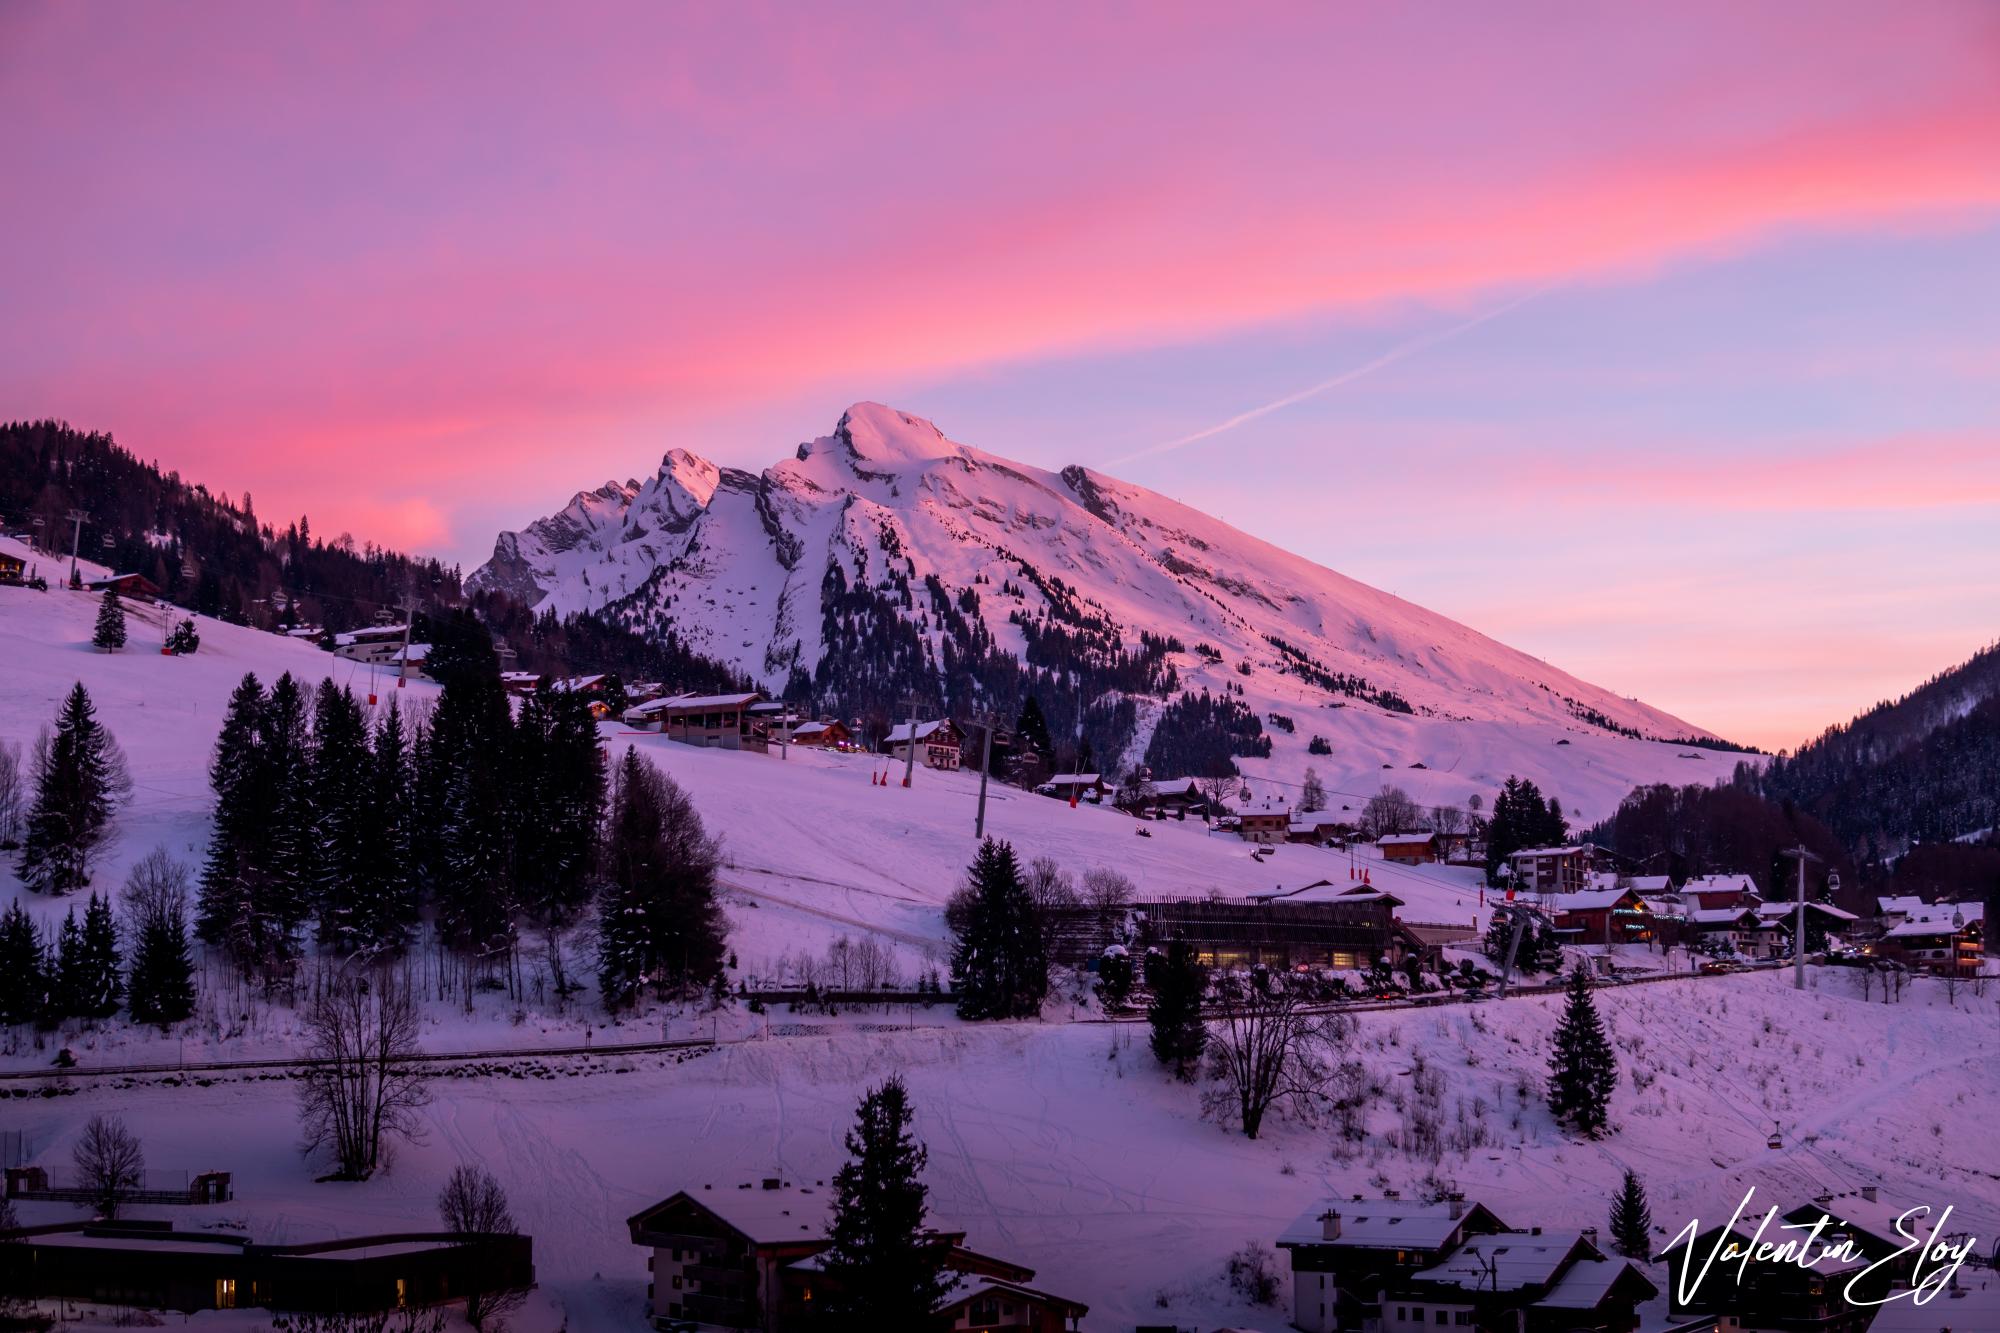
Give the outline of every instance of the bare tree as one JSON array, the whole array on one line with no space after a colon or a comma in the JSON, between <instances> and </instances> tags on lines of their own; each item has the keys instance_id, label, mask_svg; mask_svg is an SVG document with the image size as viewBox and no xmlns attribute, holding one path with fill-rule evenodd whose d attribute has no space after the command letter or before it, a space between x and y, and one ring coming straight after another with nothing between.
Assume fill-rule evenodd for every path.
<instances>
[{"instance_id":1,"label":"bare tree","mask_svg":"<svg viewBox=\"0 0 2000 1333\"><path fill-rule=\"evenodd\" d=\"M1327 793L1323 782L1315 768L1308 766L1303 777L1297 809L1304 813L1310 813L1327 809Z\"/></svg>"},{"instance_id":2,"label":"bare tree","mask_svg":"<svg viewBox=\"0 0 2000 1333\"><path fill-rule=\"evenodd\" d=\"M1107 867L1097 866L1085 872L1082 882L1080 896L1082 903L1094 915L1100 946L1123 942L1119 937L1120 921L1136 890L1132 881L1121 873Z\"/></svg>"},{"instance_id":3,"label":"bare tree","mask_svg":"<svg viewBox=\"0 0 2000 1333\"><path fill-rule=\"evenodd\" d=\"M312 1000L307 1010L308 1062L298 1089L303 1151L330 1153L339 1179L364 1180L382 1163L384 1138L398 1136L414 1141L418 1138L417 1112L430 1100L422 1073L412 1058L417 1054L418 1015L412 992L387 968L362 976L343 976L331 982Z\"/></svg>"},{"instance_id":4,"label":"bare tree","mask_svg":"<svg viewBox=\"0 0 2000 1333\"><path fill-rule=\"evenodd\" d=\"M1253 986L1219 997L1210 1042L1212 1069L1221 1087L1207 1109L1216 1114L1233 1109L1245 1137L1256 1139L1267 1114L1277 1106L1307 1117L1332 1104L1343 1051L1352 1038L1352 1021L1342 1015L1310 1012L1301 993L1283 989L1280 981Z\"/></svg>"},{"instance_id":5,"label":"bare tree","mask_svg":"<svg viewBox=\"0 0 2000 1333\"><path fill-rule=\"evenodd\" d=\"M125 908L136 929L152 922L185 918L189 893L189 869L185 864L175 859L163 845L152 850L131 869L123 889Z\"/></svg>"},{"instance_id":6,"label":"bare tree","mask_svg":"<svg viewBox=\"0 0 2000 1333\"><path fill-rule=\"evenodd\" d=\"M480 1167L462 1164L455 1168L438 1197L438 1209L444 1229L460 1236L492 1237L511 1236L519 1233L501 1186L492 1174ZM464 1276L467 1320L475 1330L484 1330L489 1321L524 1304L526 1289L504 1287L500 1257L496 1255L491 1262L474 1261Z\"/></svg>"},{"instance_id":7,"label":"bare tree","mask_svg":"<svg viewBox=\"0 0 2000 1333\"><path fill-rule=\"evenodd\" d=\"M21 764L21 750L18 744L10 741L0 740L0 849L12 850L18 846L22 833L23 808L25 803L25 789Z\"/></svg>"},{"instance_id":8,"label":"bare tree","mask_svg":"<svg viewBox=\"0 0 2000 1333\"><path fill-rule=\"evenodd\" d=\"M1419 809L1408 793L1393 785L1385 785L1366 802L1360 816L1359 827L1363 835L1372 839L1388 834L1415 830L1419 820Z\"/></svg>"},{"instance_id":9,"label":"bare tree","mask_svg":"<svg viewBox=\"0 0 2000 1333\"><path fill-rule=\"evenodd\" d=\"M1430 812L1428 823L1430 832L1442 835L1455 836L1466 832L1469 824L1469 817L1464 809L1455 805L1445 804L1434 807Z\"/></svg>"},{"instance_id":10,"label":"bare tree","mask_svg":"<svg viewBox=\"0 0 2000 1333\"><path fill-rule=\"evenodd\" d=\"M1204 800L1204 822L1210 822L1225 809L1238 787L1238 778L1234 775L1217 775L1198 779L1196 785Z\"/></svg>"},{"instance_id":11,"label":"bare tree","mask_svg":"<svg viewBox=\"0 0 2000 1333\"><path fill-rule=\"evenodd\" d=\"M88 1122L72 1151L72 1160L80 1189L88 1195L86 1205L106 1220L115 1219L122 1205L144 1182L144 1157L140 1142L127 1128L121 1118L97 1115Z\"/></svg>"}]
</instances>

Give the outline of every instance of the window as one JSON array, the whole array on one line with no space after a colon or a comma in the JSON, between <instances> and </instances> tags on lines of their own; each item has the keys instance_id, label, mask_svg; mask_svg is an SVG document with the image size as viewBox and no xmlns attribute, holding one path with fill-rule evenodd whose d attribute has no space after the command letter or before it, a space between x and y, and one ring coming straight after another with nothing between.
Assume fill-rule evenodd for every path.
<instances>
[{"instance_id":1,"label":"window","mask_svg":"<svg viewBox=\"0 0 2000 1333\"><path fill-rule=\"evenodd\" d=\"M236 1309L236 1280L232 1278L216 1278L214 1306L220 1310Z\"/></svg>"},{"instance_id":2,"label":"window","mask_svg":"<svg viewBox=\"0 0 2000 1333\"><path fill-rule=\"evenodd\" d=\"M395 1305L399 1310L407 1307L408 1297L407 1280L402 1278L395 1279L396 1297Z\"/></svg>"}]
</instances>

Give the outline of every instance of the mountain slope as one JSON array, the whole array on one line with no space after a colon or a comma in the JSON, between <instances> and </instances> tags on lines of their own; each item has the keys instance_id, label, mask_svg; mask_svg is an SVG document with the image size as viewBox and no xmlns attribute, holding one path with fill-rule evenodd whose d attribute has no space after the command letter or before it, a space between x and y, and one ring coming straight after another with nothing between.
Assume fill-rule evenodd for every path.
<instances>
[{"instance_id":1,"label":"mountain slope","mask_svg":"<svg viewBox=\"0 0 2000 1333\"><path fill-rule=\"evenodd\" d=\"M2000 644L1937 676L1897 700L1882 703L1844 725L1833 726L1790 756L1779 756L1763 771L1746 775L1746 781L1773 799L1790 799L1827 822L1863 858L1898 856L1913 843L1961 839L2000 828Z\"/></svg>"},{"instance_id":2,"label":"mountain slope","mask_svg":"<svg viewBox=\"0 0 2000 1333\"><path fill-rule=\"evenodd\" d=\"M1695 778L1685 743L1671 749L1639 740L1713 739L1676 717L1593 686L1443 617L1307 561L1157 494L1080 466L1050 473L951 441L931 423L874 403L852 406L833 431L760 474L716 467L677 449L648 482L609 483L521 532L503 534L470 586L502 588L560 612L597 609L740 667L767 686L856 717L883 718L906 690L961 713L987 702L1007 721L1026 694L1036 695L1059 739L1082 731L1105 766L1140 761L1170 700L1201 689L1240 705L1236 729L1270 731L1269 744L1229 741L1240 768L1273 784L1298 781L1312 735L1325 736L1334 753L1311 759L1337 791L1373 792L1387 763L1419 800L1460 799L1520 770L1593 810L1607 810L1636 781ZM1727 774L1724 757L1696 749L1701 777Z\"/></svg>"}]
</instances>

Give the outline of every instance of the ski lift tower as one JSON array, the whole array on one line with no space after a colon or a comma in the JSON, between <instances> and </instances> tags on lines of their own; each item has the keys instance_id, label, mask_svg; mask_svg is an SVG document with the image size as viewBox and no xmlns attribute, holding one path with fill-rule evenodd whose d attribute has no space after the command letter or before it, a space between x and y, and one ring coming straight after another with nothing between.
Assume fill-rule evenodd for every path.
<instances>
[{"instance_id":1,"label":"ski lift tower","mask_svg":"<svg viewBox=\"0 0 2000 1333\"><path fill-rule=\"evenodd\" d=\"M1804 990L1805 924L1805 894L1806 872L1808 862L1820 862L1824 859L1810 851L1802 843L1796 847L1782 851L1779 855L1798 861L1798 869L1794 948L1795 964L1795 989Z\"/></svg>"}]
</instances>

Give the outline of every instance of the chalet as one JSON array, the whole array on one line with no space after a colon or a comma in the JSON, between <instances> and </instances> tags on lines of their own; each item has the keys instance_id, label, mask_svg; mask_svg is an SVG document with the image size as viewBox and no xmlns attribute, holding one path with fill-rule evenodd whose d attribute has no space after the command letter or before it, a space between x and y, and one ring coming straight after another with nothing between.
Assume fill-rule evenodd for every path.
<instances>
[{"instance_id":1,"label":"chalet","mask_svg":"<svg viewBox=\"0 0 2000 1333\"><path fill-rule=\"evenodd\" d=\"M1581 891L1555 894L1549 900L1556 930L1565 934L1572 943L1605 945L1650 942L1654 937L1652 908L1635 889L1614 887L1595 887Z\"/></svg>"},{"instance_id":2,"label":"chalet","mask_svg":"<svg viewBox=\"0 0 2000 1333\"><path fill-rule=\"evenodd\" d=\"M572 693L599 696L606 692L608 676L604 673L591 673L555 679L552 683L552 688L558 693Z\"/></svg>"},{"instance_id":3,"label":"chalet","mask_svg":"<svg viewBox=\"0 0 2000 1333\"><path fill-rule=\"evenodd\" d=\"M1308 1210L1276 1242L1289 1255L1294 1280L1292 1326L1306 1333L1366 1329L1389 1333L1430 1333L1440 1327L1483 1333L1630 1333L1639 1326L1637 1308L1660 1294L1657 1287L1633 1264L1603 1255L1590 1231L1509 1230L1486 1208L1453 1195L1435 1203L1356 1197L1349 1201L1328 1201Z\"/></svg>"},{"instance_id":4,"label":"chalet","mask_svg":"<svg viewBox=\"0 0 2000 1333\"><path fill-rule=\"evenodd\" d=\"M502 671L501 676L502 686L510 695L524 696L534 693L544 678L541 673L526 671Z\"/></svg>"},{"instance_id":5,"label":"chalet","mask_svg":"<svg viewBox=\"0 0 2000 1333\"><path fill-rule=\"evenodd\" d=\"M709 748L766 750L765 738L753 729L748 708L762 697L753 691L712 695L680 695L648 702L627 709L622 720L636 729L656 731L672 740Z\"/></svg>"},{"instance_id":6,"label":"chalet","mask_svg":"<svg viewBox=\"0 0 2000 1333\"><path fill-rule=\"evenodd\" d=\"M1268 845L1287 841L1290 827L1290 809L1283 801L1273 798L1264 798L1228 807L1236 831L1243 840Z\"/></svg>"},{"instance_id":7,"label":"chalet","mask_svg":"<svg viewBox=\"0 0 2000 1333\"><path fill-rule=\"evenodd\" d=\"M1230 970L1261 966L1282 970L1306 968L1360 971L1383 958L1394 964L1426 947L1394 918L1401 900L1362 885L1338 887L1322 881L1293 891L1278 889L1246 899L1170 899L1131 904L1140 943L1157 947L1178 936L1187 940L1204 966Z\"/></svg>"},{"instance_id":8,"label":"chalet","mask_svg":"<svg viewBox=\"0 0 2000 1333\"><path fill-rule=\"evenodd\" d=\"M1193 778L1176 779L1147 779L1139 786L1136 802L1142 813L1149 811L1161 818L1172 816L1184 820L1189 813L1202 814L1208 809L1208 802Z\"/></svg>"},{"instance_id":9,"label":"chalet","mask_svg":"<svg viewBox=\"0 0 2000 1333\"><path fill-rule=\"evenodd\" d=\"M1394 833L1380 836L1375 842L1383 860L1400 864L1413 865L1427 864L1438 860L1436 837L1429 833Z\"/></svg>"},{"instance_id":10,"label":"chalet","mask_svg":"<svg viewBox=\"0 0 2000 1333\"><path fill-rule=\"evenodd\" d=\"M26 573L26 565L23 558L4 552L0 552L0 583L9 584L19 584L25 581Z\"/></svg>"},{"instance_id":11,"label":"chalet","mask_svg":"<svg viewBox=\"0 0 2000 1333\"><path fill-rule=\"evenodd\" d=\"M1661 875L1630 875L1622 876L1620 882L1650 900L1656 900L1675 893L1671 875Z\"/></svg>"},{"instance_id":12,"label":"chalet","mask_svg":"<svg viewBox=\"0 0 2000 1333\"><path fill-rule=\"evenodd\" d=\"M1062 1333L1079 1328L1088 1306L1012 1282L989 1279L973 1281L970 1290L947 1302L938 1313L945 1328L988 1333L1022 1329L1022 1333Z\"/></svg>"},{"instance_id":13,"label":"chalet","mask_svg":"<svg viewBox=\"0 0 2000 1333\"><path fill-rule=\"evenodd\" d=\"M1914 1198L1885 1198L1876 1185L1865 1185L1856 1190L1824 1194L1782 1215L1785 1223L1808 1228L1824 1218L1829 1219L1822 1232L1828 1244L1837 1244L1842 1237L1850 1241L1855 1251L1872 1263L1887 1261L1887 1286L1909 1289L1934 1269L1911 1249L1911 1235L1928 1236L1941 1205ZM1898 1221L1908 1215L1900 1228Z\"/></svg>"},{"instance_id":14,"label":"chalet","mask_svg":"<svg viewBox=\"0 0 2000 1333\"><path fill-rule=\"evenodd\" d=\"M426 643L413 643L406 646L400 645L383 662L384 666L420 679L427 679L425 668L433 647Z\"/></svg>"},{"instance_id":15,"label":"chalet","mask_svg":"<svg viewBox=\"0 0 2000 1333\"><path fill-rule=\"evenodd\" d=\"M1041 794L1072 802L1081 801L1100 803L1111 789L1099 773L1059 773L1034 788Z\"/></svg>"},{"instance_id":16,"label":"chalet","mask_svg":"<svg viewBox=\"0 0 2000 1333\"><path fill-rule=\"evenodd\" d=\"M1512 885L1517 891L1537 895L1581 892L1589 888L1594 849L1586 845L1557 846L1516 850L1508 858Z\"/></svg>"},{"instance_id":17,"label":"chalet","mask_svg":"<svg viewBox=\"0 0 2000 1333\"><path fill-rule=\"evenodd\" d=\"M1875 944L1876 953L1922 971L1976 975L1982 968L1984 932L1983 902L1925 904L1918 913L1887 929Z\"/></svg>"},{"instance_id":18,"label":"chalet","mask_svg":"<svg viewBox=\"0 0 2000 1333\"><path fill-rule=\"evenodd\" d=\"M955 770L960 767L963 735L957 725L948 718L916 723L914 727L914 743L917 748L916 760L933 769ZM894 759L907 762L912 742L912 723L905 722L892 727L883 742L883 750Z\"/></svg>"},{"instance_id":19,"label":"chalet","mask_svg":"<svg viewBox=\"0 0 2000 1333\"><path fill-rule=\"evenodd\" d=\"M1764 901L1754 907L1761 925L1765 943L1773 954L1789 954L1791 939L1796 927L1797 902ZM1809 901L1805 905L1809 933L1815 929L1829 935L1844 935L1852 931L1859 919L1853 914L1828 903Z\"/></svg>"},{"instance_id":20,"label":"chalet","mask_svg":"<svg viewBox=\"0 0 2000 1333\"><path fill-rule=\"evenodd\" d=\"M800 722L791 730L791 743L796 746L835 749L845 749L852 745L851 733L844 723L834 720Z\"/></svg>"},{"instance_id":21,"label":"chalet","mask_svg":"<svg viewBox=\"0 0 2000 1333\"><path fill-rule=\"evenodd\" d=\"M1915 895L1892 895L1877 897L1877 918L1886 929L1914 917L1924 915L1930 906L1920 897Z\"/></svg>"},{"instance_id":22,"label":"chalet","mask_svg":"<svg viewBox=\"0 0 2000 1333\"><path fill-rule=\"evenodd\" d=\"M1677 923L1678 942L1700 951L1724 955L1754 956L1763 923L1752 907L1721 907L1716 908L1683 908Z\"/></svg>"},{"instance_id":23,"label":"chalet","mask_svg":"<svg viewBox=\"0 0 2000 1333\"><path fill-rule=\"evenodd\" d=\"M308 1244L262 1245L243 1236L207 1230L177 1230L163 1222L122 1219L114 1223L65 1223L25 1228L8 1234L0 1245L0 1289L34 1299L87 1301L184 1312L260 1307L309 1312L379 1312L438 1303L463 1293L472 1280L490 1281L500 1290L533 1286L532 1240L527 1236L423 1233L360 1236Z\"/></svg>"},{"instance_id":24,"label":"chalet","mask_svg":"<svg viewBox=\"0 0 2000 1333\"><path fill-rule=\"evenodd\" d=\"M135 600L148 601L157 600L163 591L147 576L137 573L122 573L86 582L85 587L94 592L116 591L120 597Z\"/></svg>"},{"instance_id":25,"label":"chalet","mask_svg":"<svg viewBox=\"0 0 2000 1333\"><path fill-rule=\"evenodd\" d=\"M793 742L795 728L805 721L791 705L779 700L762 700L749 706L747 711L753 733L761 736L769 743L788 744Z\"/></svg>"},{"instance_id":26,"label":"chalet","mask_svg":"<svg viewBox=\"0 0 2000 1333\"><path fill-rule=\"evenodd\" d=\"M385 663L400 651L409 629L406 625L396 624L366 627L335 633L333 652L336 657L371 664Z\"/></svg>"},{"instance_id":27,"label":"chalet","mask_svg":"<svg viewBox=\"0 0 2000 1333\"><path fill-rule=\"evenodd\" d=\"M808 1186L769 1177L757 1186L678 1192L627 1220L631 1242L649 1250L648 1316L661 1331L690 1327L746 1333L784 1333L805 1327L815 1297L830 1281L818 1260L826 1249L833 1194L822 1180ZM1019 1329L1053 1333L1076 1327L1087 1307L1026 1286L1034 1270L966 1249L964 1232L938 1230L929 1234L943 1252L944 1267L970 1281L971 1290L945 1307L955 1329Z\"/></svg>"},{"instance_id":28,"label":"chalet","mask_svg":"<svg viewBox=\"0 0 2000 1333\"><path fill-rule=\"evenodd\" d=\"M1679 890L1684 902L1691 908L1755 907L1763 898L1748 874L1733 873L1729 874L1713 874L1687 879Z\"/></svg>"},{"instance_id":29,"label":"chalet","mask_svg":"<svg viewBox=\"0 0 2000 1333\"><path fill-rule=\"evenodd\" d=\"M1877 1300L1888 1287L1887 1273L1859 1278L1872 1262L1866 1258L1824 1257L1808 1268L1794 1262L1742 1262L1742 1251L1770 1238L1752 1224L1739 1220L1731 1226L1718 1226L1655 1257L1669 1265L1670 1314L1677 1319L1713 1318L1742 1333L1859 1333L1868 1328L1875 1307L1849 1302L1843 1291L1858 1278ZM1733 1249L1736 1262L1721 1257ZM1787 1233L1786 1239L1805 1233Z\"/></svg>"},{"instance_id":30,"label":"chalet","mask_svg":"<svg viewBox=\"0 0 2000 1333\"><path fill-rule=\"evenodd\" d=\"M1327 846L1339 840L1345 825L1337 813L1327 810L1309 811L1294 811L1288 824L1287 841L1319 846Z\"/></svg>"}]
</instances>

